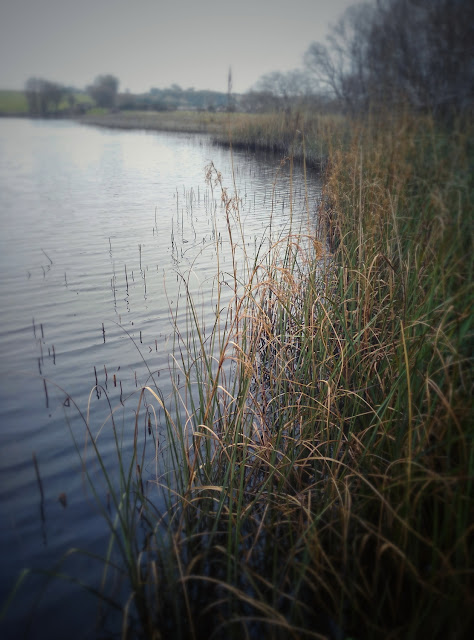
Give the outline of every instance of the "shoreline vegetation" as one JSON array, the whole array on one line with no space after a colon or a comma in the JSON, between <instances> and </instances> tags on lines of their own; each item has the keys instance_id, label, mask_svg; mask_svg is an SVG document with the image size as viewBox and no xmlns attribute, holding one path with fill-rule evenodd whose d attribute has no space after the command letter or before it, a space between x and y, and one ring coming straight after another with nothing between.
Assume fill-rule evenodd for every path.
<instances>
[{"instance_id":1,"label":"shoreline vegetation","mask_svg":"<svg viewBox=\"0 0 474 640\"><path fill-rule=\"evenodd\" d=\"M235 283L235 298L229 309L218 314L215 328L207 334L199 324L192 299L187 299L192 338L176 342L175 404L165 406L173 481L161 485L168 497L168 513L155 517L152 499L135 483L134 499L151 525L144 581L136 572L140 551L129 571L137 621L147 636L202 637L202 628L218 637L315 638L465 638L473 622L473 483L474 477L472 387L473 322L472 129L469 119L446 126L425 115L407 113L358 119L280 113L238 122L231 130L232 142L271 149L275 140L286 145L286 155L324 149L328 156L319 237L290 236L250 263L245 283ZM239 227L238 199L221 190L227 216ZM207 178L220 190L219 173L211 170ZM235 376L226 374L228 362L235 363ZM324 250L328 237L332 252Z\"/></svg>"},{"instance_id":2,"label":"shoreline vegetation","mask_svg":"<svg viewBox=\"0 0 474 640\"><path fill-rule=\"evenodd\" d=\"M217 143L228 147L230 139L234 148L255 151L259 151L286 156L290 154L293 159L301 161L304 157L307 164L317 168L322 168L327 160L327 149L321 147L321 138L317 130L319 122L323 120L329 123L333 120L341 119L341 116L327 115L316 118L307 110L288 113L282 118L279 112L258 114L234 112L219 112L176 110L172 111L150 111L124 110L115 112L95 107L83 115L71 114L66 111L48 117L54 118L69 119L86 125L125 130L138 130L208 135ZM27 117L37 119L28 113L26 101L19 92L2 92L10 97L0 96L0 117ZM306 148L303 148L302 137L305 124ZM9 104L18 106L16 111L7 108Z\"/></svg>"},{"instance_id":3,"label":"shoreline vegetation","mask_svg":"<svg viewBox=\"0 0 474 640\"><path fill-rule=\"evenodd\" d=\"M237 114L195 114L199 128L221 142L231 139L233 146L271 150L324 168L324 189L317 237L288 236L248 261L245 281L239 281L234 268L234 298L228 309L217 307L215 327L203 329L192 297L187 298L188 335L175 328L174 398L163 398L154 386L143 388L135 412L134 457L125 465L117 442L120 488L103 472L111 499L111 514L96 498L111 531L111 544L104 561L104 586L112 574L126 585L124 600L103 589L102 600L122 613L123 637L171 638L313 638L337 640L444 638L463 640L474 626L474 532L473 366L474 343L472 122L469 116L447 123L407 111L357 118L279 113L247 117ZM89 116L80 121L98 125L148 129L192 131L193 119L178 111L173 114ZM207 178L223 201L232 243L244 242L237 197L223 189L220 174L210 165ZM151 458L167 461L151 481L143 470ZM97 425L89 424L86 430L98 460ZM156 513L156 493L166 496L167 513ZM158 443L160 418L167 428L167 444ZM216 276L217 303L221 278L218 264Z\"/></svg>"},{"instance_id":4,"label":"shoreline vegetation","mask_svg":"<svg viewBox=\"0 0 474 640\"><path fill-rule=\"evenodd\" d=\"M307 110L294 110L283 115L279 112L256 114L233 112L229 113L223 112L214 113L189 111L147 112L126 111L122 112L85 115L78 119L80 123L110 128L147 130L152 131L209 134L214 142L237 149L266 152L277 155L290 157L297 161L305 160L307 164L319 168L323 167L327 159L327 149L322 145L323 139L319 134L320 126L326 128L342 117L329 114L318 116ZM303 130L307 144L303 145Z\"/></svg>"}]
</instances>

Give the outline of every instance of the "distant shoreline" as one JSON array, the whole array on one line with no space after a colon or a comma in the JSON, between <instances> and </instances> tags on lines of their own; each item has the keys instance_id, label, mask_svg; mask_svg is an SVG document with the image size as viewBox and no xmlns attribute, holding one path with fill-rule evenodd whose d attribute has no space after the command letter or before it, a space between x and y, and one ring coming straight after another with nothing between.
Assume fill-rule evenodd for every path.
<instances>
[{"instance_id":1,"label":"distant shoreline","mask_svg":"<svg viewBox=\"0 0 474 640\"><path fill-rule=\"evenodd\" d=\"M80 123L104 127L128 130L143 130L209 134L223 133L227 118L227 113L217 113L185 111L142 112L128 111L123 112L86 115L72 118Z\"/></svg>"},{"instance_id":2,"label":"distant shoreline","mask_svg":"<svg viewBox=\"0 0 474 640\"><path fill-rule=\"evenodd\" d=\"M0 118L25 118L33 120L71 120L79 123L103 127L135 130L139 129L148 130L196 133L215 133L223 131L224 123L223 118L228 114L222 113L215 114L204 112L180 111L168 111L166 112L124 112L80 115L62 112L55 114L37 116L22 112L0 112Z\"/></svg>"},{"instance_id":3,"label":"distant shoreline","mask_svg":"<svg viewBox=\"0 0 474 640\"><path fill-rule=\"evenodd\" d=\"M37 117L22 113L8 115L3 112L2 117L16 117L29 118L34 120L45 119L69 120L86 125L112 129L150 131L210 136L214 143L254 152L263 152L282 157L291 156L297 161L302 161L304 156L308 166L321 170L326 166L327 158L318 146L314 149L309 146L303 147L295 132L297 128L296 123L286 123L282 130L278 114L261 114L174 110L158 112L154 111L125 111L79 115L68 113Z\"/></svg>"}]
</instances>

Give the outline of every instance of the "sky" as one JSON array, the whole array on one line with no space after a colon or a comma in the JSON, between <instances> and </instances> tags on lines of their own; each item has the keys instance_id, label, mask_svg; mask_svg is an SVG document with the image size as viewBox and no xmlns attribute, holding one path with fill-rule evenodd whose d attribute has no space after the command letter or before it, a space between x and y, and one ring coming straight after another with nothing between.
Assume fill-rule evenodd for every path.
<instances>
[{"instance_id":1,"label":"sky","mask_svg":"<svg viewBox=\"0 0 474 640\"><path fill-rule=\"evenodd\" d=\"M133 93L147 92L151 87L165 88L176 82L183 88L208 89L226 92L229 66L232 70L233 91L239 93L249 90L263 74L273 71L286 71L301 67L304 53L312 41L324 39L329 27L355 0L0 0L0 89L23 89L27 78L36 76L78 88L86 88L100 74L111 73L120 79L120 91L129 90Z\"/></svg>"}]
</instances>

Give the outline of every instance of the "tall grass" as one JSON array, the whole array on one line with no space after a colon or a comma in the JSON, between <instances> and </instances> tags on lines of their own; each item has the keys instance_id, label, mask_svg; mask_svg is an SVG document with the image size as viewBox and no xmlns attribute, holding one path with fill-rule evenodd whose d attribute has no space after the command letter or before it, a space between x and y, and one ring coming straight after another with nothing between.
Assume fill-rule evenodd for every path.
<instances>
[{"instance_id":1,"label":"tall grass","mask_svg":"<svg viewBox=\"0 0 474 640\"><path fill-rule=\"evenodd\" d=\"M228 145L230 140L233 147L267 152L286 156L290 156L296 160L304 160L307 164L320 169L324 168L328 159L329 149L328 144L334 131L341 133L344 129L344 121L342 116L336 114L312 112L306 109L298 109L293 111L264 113L260 114L227 114L227 126L214 134L214 141Z\"/></svg>"},{"instance_id":2,"label":"tall grass","mask_svg":"<svg viewBox=\"0 0 474 640\"><path fill-rule=\"evenodd\" d=\"M326 145L328 164L318 234L294 233L247 257L245 274L232 267L233 297L225 306L220 276L216 278L216 323L204 330L195 301L187 295L188 327L176 325L174 400L166 402L152 385L142 390L136 414L134 454L125 465L122 457L121 491L114 493L116 518L106 515L119 556L109 553L106 565L119 566L128 585L128 598L122 603L124 635L166 638L464 638L473 627L473 454L472 369L473 340L472 127L460 121L447 131L429 117L405 115L332 125L325 140L304 140L306 145ZM222 195L233 249L242 241L238 200L222 188L219 174L210 166L208 178ZM156 479L144 487L142 443L153 440L157 464ZM167 430L166 450L158 448L159 409Z\"/></svg>"},{"instance_id":3,"label":"tall grass","mask_svg":"<svg viewBox=\"0 0 474 640\"><path fill-rule=\"evenodd\" d=\"M156 534L166 520L167 544L153 534L147 542L154 555L146 572L152 595L145 604L148 628L177 637L212 637L463 638L472 624L473 513L472 382L472 179L468 170L473 157L465 124L445 132L429 118L405 116L380 120L331 131L325 201L321 209L322 239L290 236L249 265L245 282L236 283L235 299L209 336L203 335L193 301L189 300L192 329L186 342L179 341L180 371L187 384L176 390L176 403L185 408L183 420L177 422L178 408L167 413L174 474L166 517L153 529ZM222 193L228 217L238 217L237 201ZM325 237L329 237L333 255L323 258Z\"/></svg>"},{"instance_id":4,"label":"tall grass","mask_svg":"<svg viewBox=\"0 0 474 640\"><path fill-rule=\"evenodd\" d=\"M116 113L101 111L96 108L90 110L79 119L82 123L121 129L142 129L146 130L212 134L224 134L229 115L222 112L215 113L194 111L164 111L160 112L129 110L122 110ZM239 118L238 114L232 114L234 118ZM252 119L252 115L247 115L248 120Z\"/></svg>"}]
</instances>

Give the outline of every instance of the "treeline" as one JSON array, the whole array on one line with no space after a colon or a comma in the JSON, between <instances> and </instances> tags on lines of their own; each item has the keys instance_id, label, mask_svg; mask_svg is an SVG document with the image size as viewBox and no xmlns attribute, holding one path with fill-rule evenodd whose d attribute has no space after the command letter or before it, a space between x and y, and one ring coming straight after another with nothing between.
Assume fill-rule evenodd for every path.
<instances>
[{"instance_id":1,"label":"treeline","mask_svg":"<svg viewBox=\"0 0 474 640\"><path fill-rule=\"evenodd\" d=\"M379 0L375 3L363 3L349 7L329 32L325 42L313 42L305 52L303 67L285 73L277 71L262 76L250 92L240 95L225 93L191 88L183 89L176 84L164 89L153 88L145 94L119 93L119 80L113 75L101 75L82 92L40 78L32 78L27 81L25 89L29 112L38 115L54 114L61 110L80 112L93 106L109 109L164 111L176 109L215 110L234 110L250 112L267 112L305 105L313 107L357 113L378 105L393 108L400 104L441 114L451 110L464 110L471 107L474 89L474 3L470 0Z\"/></svg>"},{"instance_id":2,"label":"treeline","mask_svg":"<svg viewBox=\"0 0 474 640\"><path fill-rule=\"evenodd\" d=\"M181 109L189 109L213 111L226 109L230 103L228 94L208 90L182 89L177 83L165 89L153 88L147 93L139 94L133 94L129 92L119 93L119 79L110 74L97 76L93 83L87 87L85 91L65 86L40 78L30 78L25 84L25 93L29 114L43 116L54 115L61 112L82 113L91 108L96 107L111 110L147 110L160 111Z\"/></svg>"},{"instance_id":3,"label":"treeline","mask_svg":"<svg viewBox=\"0 0 474 640\"><path fill-rule=\"evenodd\" d=\"M470 0L379 0L375 3L363 3L349 7L330 31L324 43L314 41L305 53L303 68L285 73L275 72L262 76L247 99L252 99L254 108L264 109L275 100L284 106L317 98L322 102L357 114L372 106L394 107L403 104L418 110L428 110L434 113L445 113L450 110L464 110L472 106L474 87L474 3Z\"/></svg>"},{"instance_id":4,"label":"treeline","mask_svg":"<svg viewBox=\"0 0 474 640\"><path fill-rule=\"evenodd\" d=\"M452 108L463 110L472 104L474 84L474 3L470 0L378 0L377 4L362 4L350 7L332 29L325 44L313 43L306 52L305 63L308 72L314 76L320 89L324 89L351 111L359 111L366 108L369 103L395 106L402 103L417 109L444 112Z\"/></svg>"},{"instance_id":5,"label":"treeline","mask_svg":"<svg viewBox=\"0 0 474 640\"><path fill-rule=\"evenodd\" d=\"M127 93L119 94L117 98L117 106L121 109L153 110L157 111L170 110L181 108L185 109L187 108L211 111L227 109L228 99L227 94L215 91L207 90L197 90L193 88L184 89L175 83L171 87L162 89L156 88L151 88L149 92L144 94L135 94Z\"/></svg>"},{"instance_id":6,"label":"treeline","mask_svg":"<svg viewBox=\"0 0 474 640\"><path fill-rule=\"evenodd\" d=\"M108 101L104 97L107 93L107 84L104 85L104 93L102 94L99 90L95 93L96 87L93 85L85 91L37 77L31 77L26 81L24 93L27 104L28 114L35 116L46 116L57 115L61 113L79 114L83 113L96 104L102 103L103 98L108 105L112 105L115 101L115 97L117 85L115 85L115 77L111 96Z\"/></svg>"}]
</instances>

